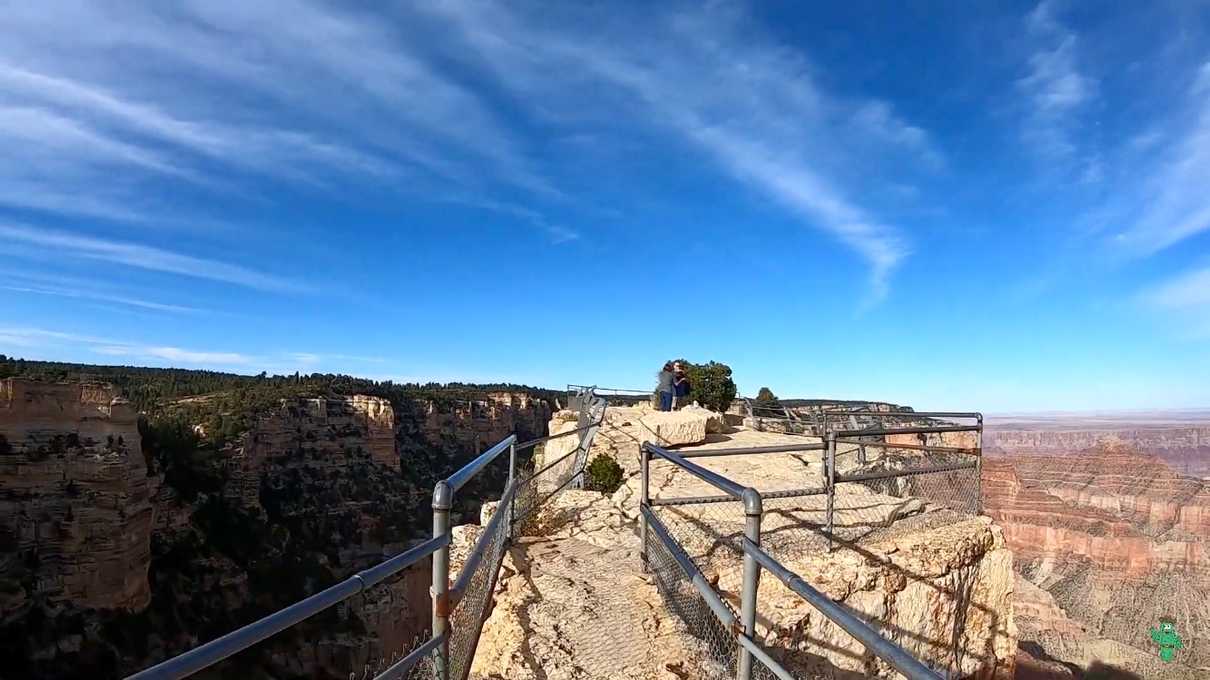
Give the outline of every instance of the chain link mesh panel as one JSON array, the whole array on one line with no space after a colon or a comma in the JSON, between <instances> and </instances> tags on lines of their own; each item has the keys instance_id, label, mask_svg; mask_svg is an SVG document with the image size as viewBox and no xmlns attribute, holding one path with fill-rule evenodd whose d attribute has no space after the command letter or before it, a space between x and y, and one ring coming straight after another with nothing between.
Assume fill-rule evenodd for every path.
<instances>
[{"instance_id":1,"label":"chain link mesh panel","mask_svg":"<svg viewBox=\"0 0 1210 680\"><path fill-rule=\"evenodd\" d=\"M690 577L672 555L670 550L654 531L648 531L646 547L648 559L648 567L667 606L686 626L687 632L702 643L704 667L710 673L710 677L735 678L738 649L737 643L707 604L692 583Z\"/></svg>"},{"instance_id":2,"label":"chain link mesh panel","mask_svg":"<svg viewBox=\"0 0 1210 680\"><path fill-rule=\"evenodd\" d=\"M746 520L742 502L730 499L723 502L657 506L652 509L673 538L734 613L739 611L743 579L743 540Z\"/></svg>"},{"instance_id":3,"label":"chain link mesh panel","mask_svg":"<svg viewBox=\"0 0 1210 680\"><path fill-rule=\"evenodd\" d=\"M414 652L430 642L428 630L414 641L406 654L395 653L389 661L384 660L373 668L366 666L361 673L353 672L349 674L348 680L437 680L437 646L416 658L412 656ZM411 668L405 667L412 662Z\"/></svg>"},{"instance_id":4,"label":"chain link mesh panel","mask_svg":"<svg viewBox=\"0 0 1210 680\"><path fill-rule=\"evenodd\" d=\"M534 520L538 509L545 501L561 490L569 487L570 483L581 471L576 466L577 456L576 451L561 454L561 459L549 462L554 464L549 466L542 455L536 455L527 470L518 472L519 483L517 488L513 514L514 520L518 525L518 531L523 534ZM533 473L534 466L539 463L546 469L538 468L537 474Z\"/></svg>"},{"instance_id":5,"label":"chain link mesh panel","mask_svg":"<svg viewBox=\"0 0 1210 680\"><path fill-rule=\"evenodd\" d=\"M501 563L509 540L510 524L507 517L503 516L490 523L479 539L472 554L481 553L482 557L470 575L459 574L458 583L466 584L451 614L450 623L449 659L451 680L462 680L468 676L483 623L488 613ZM506 490L498 508L506 509L513 500L515 485Z\"/></svg>"},{"instance_id":6,"label":"chain link mesh panel","mask_svg":"<svg viewBox=\"0 0 1210 680\"><path fill-rule=\"evenodd\" d=\"M838 464L838 483L857 483L877 493L897 498L916 498L938 507L944 507L962 514L971 515L979 513L981 489L978 468L978 454L941 450L918 450L867 447L863 462L855 460L849 465Z\"/></svg>"}]
</instances>

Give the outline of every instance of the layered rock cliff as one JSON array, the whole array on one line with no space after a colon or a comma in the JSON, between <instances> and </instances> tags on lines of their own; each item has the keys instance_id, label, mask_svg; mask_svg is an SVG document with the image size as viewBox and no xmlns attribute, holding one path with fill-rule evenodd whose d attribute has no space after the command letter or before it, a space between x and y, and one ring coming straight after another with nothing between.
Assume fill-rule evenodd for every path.
<instances>
[{"instance_id":1,"label":"layered rock cliff","mask_svg":"<svg viewBox=\"0 0 1210 680\"><path fill-rule=\"evenodd\" d=\"M151 499L156 484L148 478L134 411L111 387L88 384L42 384L9 379L0 382L0 605L5 616L30 610L36 599L53 605L73 603L92 608L141 610L151 598L147 577L150 560L150 537L153 515Z\"/></svg>"},{"instance_id":2,"label":"layered rock cliff","mask_svg":"<svg viewBox=\"0 0 1210 680\"><path fill-rule=\"evenodd\" d=\"M1037 596L1020 606L1023 640L1035 641L1047 655L1082 667L1097 660L1121 666L1146 677L1195 678L1210 666L1210 654L1202 643L1210 622L1210 526L1205 522L1210 505L1210 484L1175 473L1156 456L1144 455L1114 440L1071 456L1038 455L988 458L983 467L986 511L1003 527L1005 538L1016 555L1019 574L1053 599L1054 607L1035 607ZM1174 664L1159 664L1146 631L1162 616L1173 616L1186 642L1187 653ZM1052 624L1059 620L1075 622L1083 631Z\"/></svg>"},{"instance_id":3,"label":"layered rock cliff","mask_svg":"<svg viewBox=\"0 0 1210 680\"><path fill-rule=\"evenodd\" d=\"M0 654L4 677L71 677L82 663L106 677L125 675L291 603L403 549L429 532L431 484L510 432L540 437L551 414L548 403L522 392L493 392L472 401L364 396L292 397L247 419L248 429L235 438L204 439L206 420L142 440L138 415L109 385L44 383L10 378L0 388L0 634L24 642ZM428 564L422 564L300 628L296 634L225 662L219 673L270 673L340 678L406 649L428 624ZM189 400L189 410L167 410L168 419L205 409L206 396ZM469 488L459 499L463 513L477 510L477 499Z\"/></svg>"},{"instance_id":4,"label":"layered rock cliff","mask_svg":"<svg viewBox=\"0 0 1210 680\"><path fill-rule=\"evenodd\" d=\"M1137 427L1070 428L1024 429L1013 426L999 425L992 421L984 435L985 450L1016 455L1065 455L1094 448L1103 440L1110 439L1119 441L1136 449L1159 457L1175 471L1190 476L1205 478L1210 476L1210 425L1176 425Z\"/></svg>"}]
</instances>

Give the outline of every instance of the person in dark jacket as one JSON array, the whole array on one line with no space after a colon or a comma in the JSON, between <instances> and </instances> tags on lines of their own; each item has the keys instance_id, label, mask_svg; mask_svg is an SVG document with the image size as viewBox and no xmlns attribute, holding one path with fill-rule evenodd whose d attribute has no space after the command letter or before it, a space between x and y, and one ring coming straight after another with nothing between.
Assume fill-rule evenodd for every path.
<instances>
[{"instance_id":1,"label":"person in dark jacket","mask_svg":"<svg viewBox=\"0 0 1210 680\"><path fill-rule=\"evenodd\" d=\"M674 393L674 399L673 408L679 408L687 404L691 385L683 366L678 362L673 364L674 383L673 381Z\"/></svg>"},{"instance_id":2,"label":"person in dark jacket","mask_svg":"<svg viewBox=\"0 0 1210 680\"><path fill-rule=\"evenodd\" d=\"M658 379L657 392L659 399L659 410L664 411L671 411L675 387L674 383L675 377L673 371L673 366L672 362L666 362L662 369L657 376Z\"/></svg>"}]
</instances>

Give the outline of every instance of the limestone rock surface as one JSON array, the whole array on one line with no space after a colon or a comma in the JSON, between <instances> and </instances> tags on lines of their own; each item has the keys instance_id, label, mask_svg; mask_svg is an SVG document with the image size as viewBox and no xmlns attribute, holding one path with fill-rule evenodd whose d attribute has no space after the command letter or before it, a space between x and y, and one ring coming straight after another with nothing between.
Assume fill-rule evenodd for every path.
<instances>
[{"instance_id":1,"label":"limestone rock surface","mask_svg":"<svg viewBox=\"0 0 1210 680\"><path fill-rule=\"evenodd\" d=\"M706 430L707 434L721 434L730 429L723 414L718 413L697 405L696 403L682 408L680 412L684 413L699 414L706 418Z\"/></svg>"},{"instance_id":2,"label":"limestone rock surface","mask_svg":"<svg viewBox=\"0 0 1210 680\"><path fill-rule=\"evenodd\" d=\"M648 412L639 417L638 422L641 427L640 436L660 446L676 446L701 443L705 440L707 431L707 416L697 412L683 410L667 412Z\"/></svg>"}]
</instances>

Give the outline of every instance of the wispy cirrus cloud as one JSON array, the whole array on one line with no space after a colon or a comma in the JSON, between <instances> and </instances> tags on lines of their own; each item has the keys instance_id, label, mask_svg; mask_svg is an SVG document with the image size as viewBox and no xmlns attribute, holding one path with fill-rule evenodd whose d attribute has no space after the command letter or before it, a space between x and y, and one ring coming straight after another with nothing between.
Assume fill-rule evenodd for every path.
<instances>
[{"instance_id":1,"label":"wispy cirrus cloud","mask_svg":"<svg viewBox=\"0 0 1210 680\"><path fill-rule=\"evenodd\" d=\"M0 237L10 241L50 249L63 256L108 262L143 269L226 283L253 289L276 292L307 292L311 287L302 283L235 264L183 254L155 247L55 230L37 228L21 225L0 223Z\"/></svg>"},{"instance_id":2,"label":"wispy cirrus cloud","mask_svg":"<svg viewBox=\"0 0 1210 680\"><path fill-rule=\"evenodd\" d=\"M55 287L45 287L33 285L16 285L0 283L0 289L14 292L65 298L89 300L112 303L154 311L180 313L198 313L204 311L196 308L172 304L161 303L120 295L114 295L90 291L85 289L70 289Z\"/></svg>"},{"instance_id":3,"label":"wispy cirrus cloud","mask_svg":"<svg viewBox=\"0 0 1210 680\"><path fill-rule=\"evenodd\" d=\"M415 48L420 43L396 32L381 16L305 0L281 0L254 4L184 2L169 10L136 4L102 9L85 3L53 9L24 6L5 15L13 38L0 48L0 103L21 102L56 120L94 131L93 146L108 144L112 159L149 165L151 156L171 156L158 165L208 174L225 165L284 179L318 182L371 176L395 181L417 172L428 176L429 185L464 190L487 182L519 187L550 198L562 194L531 162L522 142L473 91L435 69ZM44 142L36 120L14 121L15 132L30 132L35 143L15 150L33 158ZM33 37L84 24L94 29L70 42L42 41ZM290 111L289 124L265 113L284 109ZM102 52L107 59L87 58Z\"/></svg>"},{"instance_id":4,"label":"wispy cirrus cloud","mask_svg":"<svg viewBox=\"0 0 1210 680\"><path fill-rule=\"evenodd\" d=\"M855 200L860 166L906 153L937 168L945 162L926 131L901 119L885 101L837 97L819 87L804 56L754 29L744 12L733 6L715 3L704 9L604 16L583 8L563 21L546 15L542 21L514 5L492 5L455 1L425 8L457 28L466 47L459 55L473 55L474 67L486 70L522 99L542 101L544 113L564 123L591 122L597 111L613 111L626 124L675 134L675 139L698 149L731 177L776 200L807 224L830 234L857 252L869 265L874 299L886 294L890 273L910 251L906 236ZM876 173L867 172L861 181L871 182Z\"/></svg>"},{"instance_id":5,"label":"wispy cirrus cloud","mask_svg":"<svg viewBox=\"0 0 1210 680\"><path fill-rule=\"evenodd\" d=\"M201 349L126 340L75 332L24 326L6 327L0 326L0 353L15 354L32 351L44 356L50 348L66 349L76 356L82 353L90 353L102 357L120 357L124 360L185 367L210 368L249 372L267 371L276 372L309 371L321 367L329 369L348 370L347 366L377 366L387 361L380 357L350 355L337 353L283 351L270 353L251 353L221 349Z\"/></svg>"},{"instance_id":6,"label":"wispy cirrus cloud","mask_svg":"<svg viewBox=\"0 0 1210 680\"><path fill-rule=\"evenodd\" d=\"M1072 129L1078 126L1078 114L1097 96L1098 82L1081 69L1078 62L1078 36L1062 25L1055 15L1056 9L1053 0L1042 0L1026 18L1025 23L1028 44L1033 45L1028 57L1028 73L1015 83L1029 105L1022 134L1025 141L1048 161L1069 161L1078 150Z\"/></svg>"},{"instance_id":7,"label":"wispy cirrus cloud","mask_svg":"<svg viewBox=\"0 0 1210 680\"><path fill-rule=\"evenodd\" d=\"M250 366L254 363L253 358L243 354L232 352L198 351L167 346L108 345L95 348L96 353L112 356L164 359L182 365Z\"/></svg>"},{"instance_id":8,"label":"wispy cirrus cloud","mask_svg":"<svg viewBox=\"0 0 1210 680\"><path fill-rule=\"evenodd\" d=\"M1128 226L1112 234L1112 243L1120 252L1135 256L1153 254L1210 230L1210 195L1204 188L1210 185L1210 61L1195 69L1191 77L1186 106L1177 108L1165 127L1170 131L1165 141L1151 144L1157 150L1137 164L1139 181L1122 188L1130 202L1120 219Z\"/></svg>"}]
</instances>

